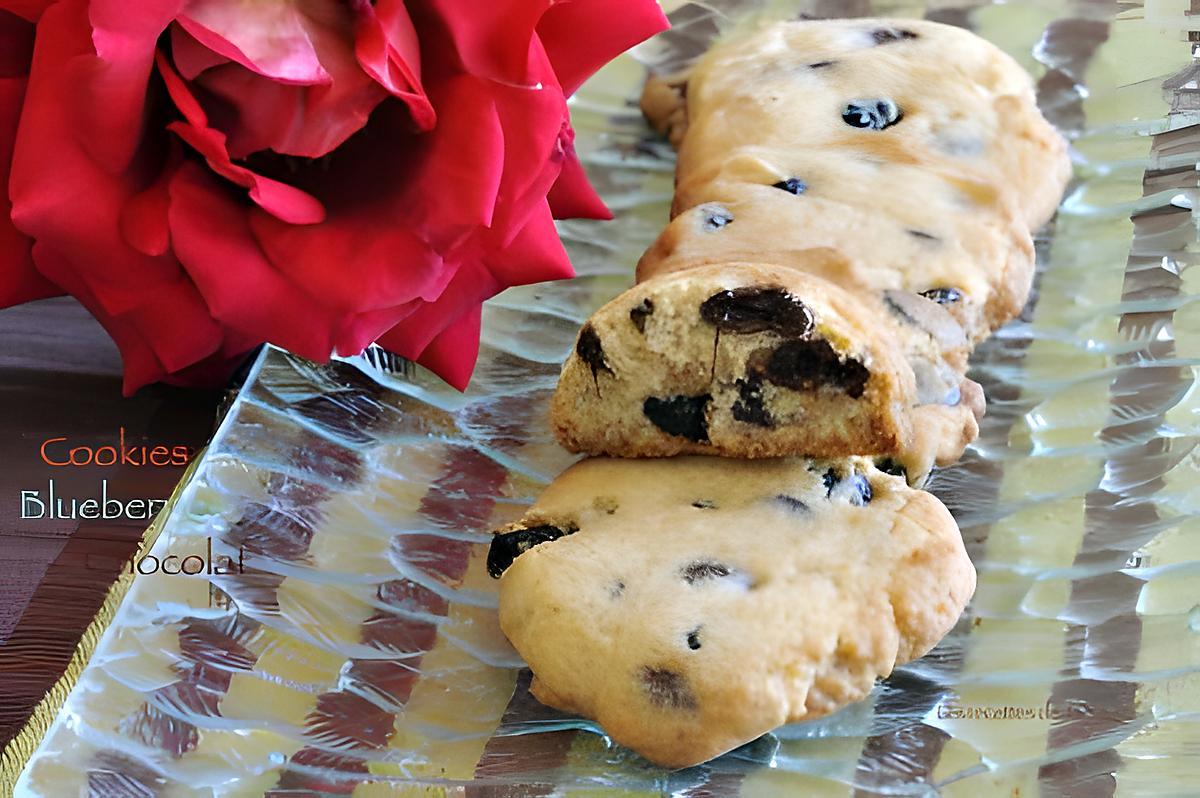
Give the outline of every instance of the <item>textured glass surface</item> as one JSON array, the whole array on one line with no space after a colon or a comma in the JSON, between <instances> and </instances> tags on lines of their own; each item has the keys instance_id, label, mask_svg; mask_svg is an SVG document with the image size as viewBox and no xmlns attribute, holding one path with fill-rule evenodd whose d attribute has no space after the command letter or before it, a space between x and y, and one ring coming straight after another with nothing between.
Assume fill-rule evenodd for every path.
<instances>
[{"instance_id":1,"label":"textured glass surface","mask_svg":"<svg viewBox=\"0 0 1200 798\"><path fill-rule=\"evenodd\" d=\"M186 557L234 573L139 576L56 722L21 777L17 794L46 796L461 795L873 796L1182 796L1200 793L1200 479L1196 454L1200 320L1188 270L1195 253L1200 94L1187 40L1186 4L1029 0L975 6L946 2L767 2L711 0L675 10L676 29L606 69L573 101L579 148L618 219L615 223L565 223L561 229L581 276L572 282L512 290L488 305L479 370L468 394L455 394L428 375L375 357L317 367L276 350L265 351L153 548L157 561ZM483 566L489 529L515 518L572 458L552 442L545 404L577 327L593 308L631 282L632 265L666 220L672 181L672 154L646 127L635 106L645 64L676 67L718 32L755 15L888 15L927 17L970 27L1014 54L1036 76L1044 112L1072 138L1077 177L1055 222L1038 236L1041 276L1027 313L976 352L974 373L991 400L981 437L961 463L937 473L931 487L954 511L980 574L978 593L957 628L936 650L879 685L869 699L819 721L787 727L706 765L670 774L613 745L591 724L542 708L527 694L527 675L496 625L496 585Z\"/></svg>"}]
</instances>

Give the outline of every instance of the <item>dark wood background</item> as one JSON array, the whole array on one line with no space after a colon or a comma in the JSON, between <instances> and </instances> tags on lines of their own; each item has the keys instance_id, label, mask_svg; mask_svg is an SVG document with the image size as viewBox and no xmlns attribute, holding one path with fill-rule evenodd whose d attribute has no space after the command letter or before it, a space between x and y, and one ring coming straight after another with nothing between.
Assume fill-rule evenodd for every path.
<instances>
[{"instance_id":1,"label":"dark wood background","mask_svg":"<svg viewBox=\"0 0 1200 798\"><path fill-rule=\"evenodd\" d=\"M65 668L84 629L92 619L112 581L134 551L148 521L21 518L21 490L37 490L45 499L48 480L54 478L56 495L81 499L100 496L101 480L107 480L109 496L122 499L168 497L184 471L182 467L129 466L53 467L44 463L39 450L46 439L66 437L73 446L117 446L120 427L124 427L127 444L203 446L211 434L222 392L150 386L129 399L121 396L121 359L111 340L83 308L70 298L54 298L0 311L0 748L19 731L32 709Z\"/></svg>"}]
</instances>

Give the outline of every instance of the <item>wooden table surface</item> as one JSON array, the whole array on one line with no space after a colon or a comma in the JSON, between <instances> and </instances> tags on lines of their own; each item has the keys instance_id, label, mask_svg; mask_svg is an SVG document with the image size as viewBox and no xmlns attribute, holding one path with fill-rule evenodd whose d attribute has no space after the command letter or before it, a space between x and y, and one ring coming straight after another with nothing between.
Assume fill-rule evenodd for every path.
<instances>
[{"instance_id":1,"label":"wooden table surface","mask_svg":"<svg viewBox=\"0 0 1200 798\"><path fill-rule=\"evenodd\" d=\"M56 298L0 311L0 643L0 748L21 728L35 704L60 675L118 571L126 566L148 522L127 517L87 520L71 512L71 502L106 496L119 500L167 498L183 473L183 466L147 464L143 448L186 446L194 451L205 444L212 431L221 392L150 386L131 398L122 398L120 354L102 329L74 299ZM128 456L111 466L54 466L45 461L63 462L74 447L78 461L108 445L119 451L122 428ZM34 517L48 498L50 480L67 518ZM111 455L107 450L98 456L105 462Z\"/></svg>"}]
</instances>

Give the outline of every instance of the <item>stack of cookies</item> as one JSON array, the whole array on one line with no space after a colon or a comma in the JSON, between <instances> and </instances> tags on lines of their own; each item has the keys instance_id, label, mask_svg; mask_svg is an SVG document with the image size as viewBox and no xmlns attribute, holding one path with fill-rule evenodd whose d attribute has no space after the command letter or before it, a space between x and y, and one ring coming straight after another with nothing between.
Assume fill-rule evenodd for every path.
<instances>
[{"instance_id":1,"label":"stack of cookies","mask_svg":"<svg viewBox=\"0 0 1200 798\"><path fill-rule=\"evenodd\" d=\"M1019 313L1030 291L1035 266L1030 232L1051 217L1071 171L1065 143L1037 111L1031 79L1014 60L967 31L928 21L862 19L781 23L715 47L684 74L651 78L642 101L647 118L679 148L672 222L638 263L636 285L597 311L584 325L562 373L551 411L559 439L569 450L594 455L560 475L522 520L496 533L488 567L501 581L501 627L534 671L533 694L546 704L596 719L613 739L670 768L700 763L785 723L815 718L865 696L878 678L931 649L950 630L974 590L975 575L953 518L939 500L919 489L933 466L954 462L978 433L983 391L964 375L972 347Z\"/></svg>"}]
</instances>

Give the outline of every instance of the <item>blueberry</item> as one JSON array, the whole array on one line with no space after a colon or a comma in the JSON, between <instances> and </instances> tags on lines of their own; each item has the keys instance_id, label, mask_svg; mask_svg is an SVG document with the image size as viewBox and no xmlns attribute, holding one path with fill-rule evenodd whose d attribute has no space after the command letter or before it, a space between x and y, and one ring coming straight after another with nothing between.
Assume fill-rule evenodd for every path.
<instances>
[{"instance_id":1,"label":"blueberry","mask_svg":"<svg viewBox=\"0 0 1200 798\"><path fill-rule=\"evenodd\" d=\"M618 579L612 583L609 589L609 596L615 599L620 597L623 593L626 586L624 582Z\"/></svg>"},{"instance_id":2,"label":"blueberry","mask_svg":"<svg viewBox=\"0 0 1200 798\"><path fill-rule=\"evenodd\" d=\"M828 499L843 499L853 506L865 506L871 501L872 493L870 484L864 475L856 472L843 479L839 480L832 469L825 475L825 483L829 490ZM829 478L832 474L834 481L831 487Z\"/></svg>"},{"instance_id":3,"label":"blueberry","mask_svg":"<svg viewBox=\"0 0 1200 798\"><path fill-rule=\"evenodd\" d=\"M492 578L499 578L503 573L521 554L542 543L552 541L577 531L577 527L572 526L565 528L549 525L540 525L495 535L492 539L487 558L487 569Z\"/></svg>"},{"instance_id":4,"label":"blueberry","mask_svg":"<svg viewBox=\"0 0 1200 798\"><path fill-rule=\"evenodd\" d=\"M810 334L814 325L813 312L802 302L785 289L778 286L745 286L719 292L709 297L700 306L700 317L721 331L742 334L749 334L769 331L788 338L801 338Z\"/></svg>"},{"instance_id":5,"label":"blueberry","mask_svg":"<svg viewBox=\"0 0 1200 798\"><path fill-rule=\"evenodd\" d=\"M669 669L643 666L638 673L638 680L650 703L660 708L692 710L696 709L697 701L689 686L685 677L678 673Z\"/></svg>"},{"instance_id":6,"label":"blueberry","mask_svg":"<svg viewBox=\"0 0 1200 798\"><path fill-rule=\"evenodd\" d=\"M708 442L706 411L712 396L708 394L697 396L677 396L666 398L648 397L643 404L643 413L655 426L669 434L683 437L694 442Z\"/></svg>"},{"instance_id":7,"label":"blueberry","mask_svg":"<svg viewBox=\"0 0 1200 798\"><path fill-rule=\"evenodd\" d=\"M881 471L890 475L903 477L907 477L907 468L901 463L893 458L887 457L876 461L875 466Z\"/></svg>"},{"instance_id":8,"label":"blueberry","mask_svg":"<svg viewBox=\"0 0 1200 798\"><path fill-rule=\"evenodd\" d=\"M698 627L687 634L687 644L690 650L697 650L701 648L701 643L699 637L700 628Z\"/></svg>"},{"instance_id":9,"label":"blueberry","mask_svg":"<svg viewBox=\"0 0 1200 798\"><path fill-rule=\"evenodd\" d=\"M732 573L731 568L725 564L709 560L696 560L684 566L680 572L680 577L689 584L704 580L727 577Z\"/></svg>"},{"instance_id":10,"label":"blueberry","mask_svg":"<svg viewBox=\"0 0 1200 798\"><path fill-rule=\"evenodd\" d=\"M852 398L861 398L871 374L861 361L848 357L844 361L826 340L786 340L773 350L761 349L752 353L747 364L747 373L765 379L775 385L794 390L815 390L824 385L843 391Z\"/></svg>"},{"instance_id":11,"label":"blueberry","mask_svg":"<svg viewBox=\"0 0 1200 798\"><path fill-rule=\"evenodd\" d=\"M779 494L774 497L775 501L790 511L797 512L804 512L809 509L808 505L800 499L784 494Z\"/></svg>"},{"instance_id":12,"label":"blueberry","mask_svg":"<svg viewBox=\"0 0 1200 798\"><path fill-rule=\"evenodd\" d=\"M880 28L872 31L871 35L876 45L881 45L903 40L909 40L919 38L918 34L910 30L893 28Z\"/></svg>"},{"instance_id":13,"label":"blueberry","mask_svg":"<svg viewBox=\"0 0 1200 798\"><path fill-rule=\"evenodd\" d=\"M938 287L921 292L921 296L943 305L956 303L962 299L963 295L960 289L950 287Z\"/></svg>"},{"instance_id":14,"label":"blueberry","mask_svg":"<svg viewBox=\"0 0 1200 798\"><path fill-rule=\"evenodd\" d=\"M713 230L717 230L725 227L733 222L734 218L728 210L720 206L712 205L700 207L706 229Z\"/></svg>"},{"instance_id":15,"label":"blueberry","mask_svg":"<svg viewBox=\"0 0 1200 798\"><path fill-rule=\"evenodd\" d=\"M827 491L827 497L830 497L834 488L839 484L840 478L834 468L829 468L822 476L822 482Z\"/></svg>"},{"instance_id":16,"label":"blueberry","mask_svg":"<svg viewBox=\"0 0 1200 798\"><path fill-rule=\"evenodd\" d=\"M880 131L900 121L902 117L902 113L892 100L881 99L877 100L858 100L850 102L845 107L842 114L843 121L852 127Z\"/></svg>"},{"instance_id":17,"label":"blueberry","mask_svg":"<svg viewBox=\"0 0 1200 798\"><path fill-rule=\"evenodd\" d=\"M807 186L805 182L797 178L793 177L773 184L773 188L784 190L794 195L799 195L803 193L807 190Z\"/></svg>"},{"instance_id":18,"label":"blueberry","mask_svg":"<svg viewBox=\"0 0 1200 798\"><path fill-rule=\"evenodd\" d=\"M948 406L957 406L961 401L961 388L958 384L952 386L942 400L941 404Z\"/></svg>"},{"instance_id":19,"label":"blueberry","mask_svg":"<svg viewBox=\"0 0 1200 798\"><path fill-rule=\"evenodd\" d=\"M581 330L576 345L576 355L590 367L594 380L598 380L598 374L601 370L611 375L613 371L607 363L599 336L591 324L585 324Z\"/></svg>"},{"instance_id":20,"label":"blueberry","mask_svg":"<svg viewBox=\"0 0 1200 798\"><path fill-rule=\"evenodd\" d=\"M652 299L644 298L641 303L630 310L630 320L640 333L644 333L647 316L653 315L654 307Z\"/></svg>"}]
</instances>

